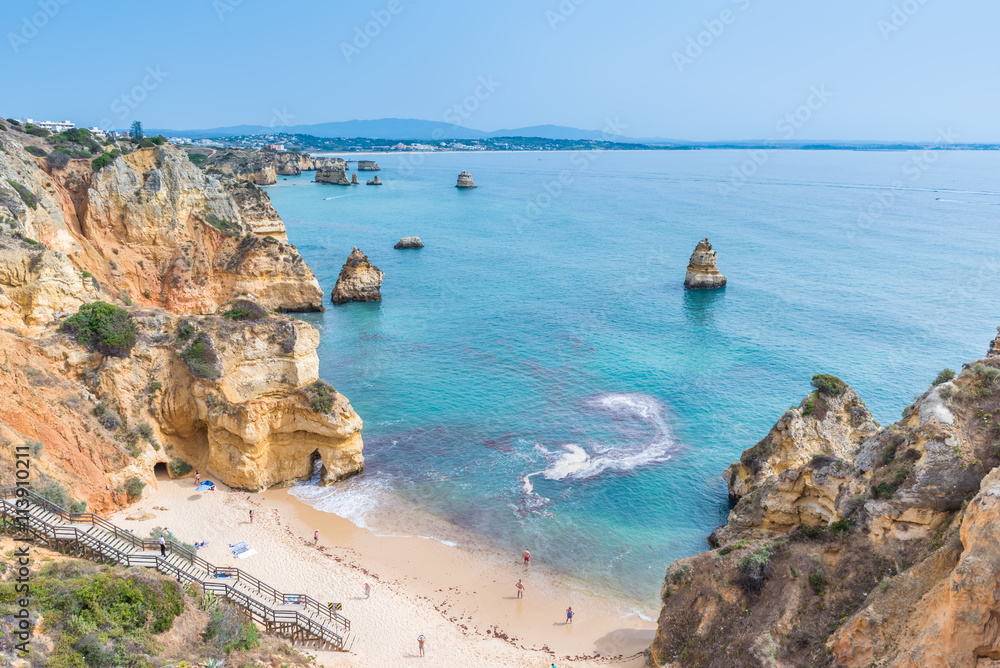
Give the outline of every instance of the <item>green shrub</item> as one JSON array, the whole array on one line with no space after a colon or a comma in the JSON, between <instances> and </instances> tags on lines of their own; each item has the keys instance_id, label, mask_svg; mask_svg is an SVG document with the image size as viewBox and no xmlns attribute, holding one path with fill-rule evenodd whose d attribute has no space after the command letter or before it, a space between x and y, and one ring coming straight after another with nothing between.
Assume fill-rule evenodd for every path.
<instances>
[{"instance_id":1,"label":"green shrub","mask_svg":"<svg viewBox=\"0 0 1000 668\"><path fill-rule=\"evenodd\" d=\"M827 582L823 568L819 564L809 575L809 583L812 590L817 596L823 596Z\"/></svg>"},{"instance_id":2,"label":"green shrub","mask_svg":"<svg viewBox=\"0 0 1000 668\"><path fill-rule=\"evenodd\" d=\"M951 400L955 396L956 392L956 388L952 385L946 385L939 390L940 397L946 401Z\"/></svg>"},{"instance_id":3,"label":"green shrub","mask_svg":"<svg viewBox=\"0 0 1000 668\"><path fill-rule=\"evenodd\" d=\"M97 417L101 416L108 410L109 406L106 401L101 401L92 409L92 414Z\"/></svg>"},{"instance_id":4,"label":"green shrub","mask_svg":"<svg viewBox=\"0 0 1000 668\"><path fill-rule=\"evenodd\" d=\"M174 477L182 477L188 474L193 468L190 464L178 458L175 458L169 462L168 467L170 474Z\"/></svg>"},{"instance_id":5,"label":"green shrub","mask_svg":"<svg viewBox=\"0 0 1000 668\"><path fill-rule=\"evenodd\" d=\"M153 147L157 145L151 138L144 138L140 140L139 145L140 148L149 148Z\"/></svg>"},{"instance_id":6,"label":"green shrub","mask_svg":"<svg viewBox=\"0 0 1000 668\"><path fill-rule=\"evenodd\" d=\"M68 510L73 513L82 513L86 512L87 503L82 501L71 501L68 506Z\"/></svg>"},{"instance_id":7,"label":"green shrub","mask_svg":"<svg viewBox=\"0 0 1000 668\"><path fill-rule=\"evenodd\" d=\"M153 430L151 426L147 423L142 423L136 427L136 433L143 439L147 441L151 440L153 436Z\"/></svg>"},{"instance_id":8,"label":"green shrub","mask_svg":"<svg viewBox=\"0 0 1000 668\"><path fill-rule=\"evenodd\" d=\"M64 487L59 483L53 480L48 480L35 490L37 494L54 504L64 508L68 506L70 502L70 498Z\"/></svg>"},{"instance_id":9,"label":"green shrub","mask_svg":"<svg viewBox=\"0 0 1000 668\"><path fill-rule=\"evenodd\" d=\"M855 524L853 520L845 518L831 524L829 528L831 534L836 535L841 535L849 532Z\"/></svg>"},{"instance_id":10,"label":"green shrub","mask_svg":"<svg viewBox=\"0 0 1000 668\"><path fill-rule=\"evenodd\" d=\"M737 581L747 594L759 594L770 577L773 570L771 559L772 554L768 546L762 546L741 558L737 564L738 572Z\"/></svg>"},{"instance_id":11,"label":"green shrub","mask_svg":"<svg viewBox=\"0 0 1000 668\"><path fill-rule=\"evenodd\" d=\"M199 378L206 379L216 379L221 375L218 368L219 358L212 344L211 338L205 332L199 332L189 346L182 352L180 356L192 374Z\"/></svg>"},{"instance_id":12,"label":"green shrub","mask_svg":"<svg viewBox=\"0 0 1000 668\"><path fill-rule=\"evenodd\" d=\"M209 213L205 215L205 222L219 230L228 236L239 236L241 232L240 226L237 222L224 219Z\"/></svg>"},{"instance_id":13,"label":"green shrub","mask_svg":"<svg viewBox=\"0 0 1000 668\"><path fill-rule=\"evenodd\" d=\"M187 155L190 161L197 166L201 166L206 160L207 156L203 154L191 152L188 152Z\"/></svg>"},{"instance_id":14,"label":"green shrub","mask_svg":"<svg viewBox=\"0 0 1000 668\"><path fill-rule=\"evenodd\" d=\"M197 329L195 327L190 321L184 320L178 326L176 334L176 342L179 344L184 344L189 340L197 333Z\"/></svg>"},{"instance_id":15,"label":"green shrub","mask_svg":"<svg viewBox=\"0 0 1000 668\"><path fill-rule=\"evenodd\" d=\"M222 314L225 318L233 320L242 321L260 320L268 317L267 311L253 301L247 300L238 300L233 303L231 308Z\"/></svg>"},{"instance_id":16,"label":"green shrub","mask_svg":"<svg viewBox=\"0 0 1000 668\"><path fill-rule=\"evenodd\" d=\"M956 372L948 368L946 368L939 372L935 379L932 383L933 386L937 386L943 383L950 381L955 378Z\"/></svg>"},{"instance_id":17,"label":"green shrub","mask_svg":"<svg viewBox=\"0 0 1000 668\"><path fill-rule=\"evenodd\" d=\"M252 621L248 620L234 607L228 604L220 604L211 611L205 633L205 638L218 648L222 652L228 654L233 651L254 649L259 646L260 636L258 628Z\"/></svg>"},{"instance_id":18,"label":"green shrub","mask_svg":"<svg viewBox=\"0 0 1000 668\"><path fill-rule=\"evenodd\" d=\"M47 153L44 149L33 145L29 145L25 147L25 151L37 157L46 157Z\"/></svg>"},{"instance_id":19,"label":"green shrub","mask_svg":"<svg viewBox=\"0 0 1000 668\"><path fill-rule=\"evenodd\" d=\"M44 138L49 136L52 134L49 130L30 124L26 124L23 131L30 135Z\"/></svg>"},{"instance_id":20,"label":"green shrub","mask_svg":"<svg viewBox=\"0 0 1000 668\"><path fill-rule=\"evenodd\" d=\"M115 432L122 427L122 422L118 415L112 411L107 411L98 417L98 421L107 431Z\"/></svg>"},{"instance_id":21,"label":"green shrub","mask_svg":"<svg viewBox=\"0 0 1000 668\"><path fill-rule=\"evenodd\" d=\"M324 380L320 379L305 387L304 390L309 398L311 409L317 413L330 413L333 408L336 395L336 390Z\"/></svg>"},{"instance_id":22,"label":"green shrub","mask_svg":"<svg viewBox=\"0 0 1000 668\"><path fill-rule=\"evenodd\" d=\"M803 524L800 528L800 534L807 539L816 539L822 537L826 532L826 527L822 525L807 525Z\"/></svg>"},{"instance_id":23,"label":"green shrub","mask_svg":"<svg viewBox=\"0 0 1000 668\"><path fill-rule=\"evenodd\" d=\"M93 160L91 164L93 171L98 171L114 162L121 154L119 150L115 149L111 151L103 153Z\"/></svg>"},{"instance_id":24,"label":"green shrub","mask_svg":"<svg viewBox=\"0 0 1000 668\"><path fill-rule=\"evenodd\" d=\"M24 203L31 209L37 209L38 203L38 197L24 186L16 181L8 179L7 182L16 192Z\"/></svg>"},{"instance_id":25,"label":"green shrub","mask_svg":"<svg viewBox=\"0 0 1000 668\"><path fill-rule=\"evenodd\" d=\"M811 395L806 401L802 409L802 415L810 415L814 411L815 407L815 401Z\"/></svg>"},{"instance_id":26,"label":"green shrub","mask_svg":"<svg viewBox=\"0 0 1000 668\"><path fill-rule=\"evenodd\" d=\"M130 499L140 499L146 483L136 476L132 476L125 481L125 489Z\"/></svg>"},{"instance_id":27,"label":"green shrub","mask_svg":"<svg viewBox=\"0 0 1000 668\"><path fill-rule=\"evenodd\" d=\"M840 396L847 388L846 384L840 379L834 376L826 374L819 374L812 377L812 385L818 392L827 396L834 397Z\"/></svg>"},{"instance_id":28,"label":"green shrub","mask_svg":"<svg viewBox=\"0 0 1000 668\"><path fill-rule=\"evenodd\" d=\"M154 394L163 388L161 383L157 381L151 381L146 388L146 392L149 394Z\"/></svg>"},{"instance_id":29,"label":"green shrub","mask_svg":"<svg viewBox=\"0 0 1000 668\"><path fill-rule=\"evenodd\" d=\"M128 356L137 339L137 327L133 318L125 309L103 302L82 305L76 314L65 320L59 330L75 337L78 342L103 355L123 358Z\"/></svg>"}]
</instances>

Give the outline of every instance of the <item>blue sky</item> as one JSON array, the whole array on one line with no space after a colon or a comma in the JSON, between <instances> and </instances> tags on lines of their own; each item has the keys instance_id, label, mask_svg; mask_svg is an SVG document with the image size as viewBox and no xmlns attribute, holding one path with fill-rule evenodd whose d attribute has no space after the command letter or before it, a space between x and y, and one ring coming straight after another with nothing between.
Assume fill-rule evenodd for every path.
<instances>
[{"instance_id":1,"label":"blue sky","mask_svg":"<svg viewBox=\"0 0 1000 668\"><path fill-rule=\"evenodd\" d=\"M616 118L627 136L707 140L790 138L802 139L933 140L941 127L949 127L964 141L1000 141L1000 54L994 30L1000 22L1000 4L993 0L842 0L835 2L740 0L513 0L482 2L443 0L274 1L256 0L174 0L167 2L56 0L4 0L0 9L0 114L123 127L138 117L147 127L200 128L241 124L296 124L388 117L452 120L484 131L549 123L599 130Z\"/></svg>"}]
</instances>

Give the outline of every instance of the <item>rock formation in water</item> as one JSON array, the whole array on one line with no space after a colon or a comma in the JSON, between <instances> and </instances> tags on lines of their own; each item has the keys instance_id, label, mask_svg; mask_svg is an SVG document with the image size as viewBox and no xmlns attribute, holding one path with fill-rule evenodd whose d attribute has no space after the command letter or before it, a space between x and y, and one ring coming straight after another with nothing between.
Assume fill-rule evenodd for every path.
<instances>
[{"instance_id":1,"label":"rock formation in water","mask_svg":"<svg viewBox=\"0 0 1000 668\"><path fill-rule=\"evenodd\" d=\"M394 249L416 249L425 247L419 237L412 236L402 238L395 244Z\"/></svg>"},{"instance_id":2,"label":"rock formation in water","mask_svg":"<svg viewBox=\"0 0 1000 668\"><path fill-rule=\"evenodd\" d=\"M998 336L992 341L990 349L987 355L989 357L1000 357L1000 327L997 328Z\"/></svg>"},{"instance_id":3,"label":"rock formation in water","mask_svg":"<svg viewBox=\"0 0 1000 668\"><path fill-rule=\"evenodd\" d=\"M155 486L154 465L186 463L228 484L252 490L308 478L318 458L327 483L363 470L361 421L345 398L318 379L317 332L312 326L273 313L278 310L316 310L317 282L295 249L270 236L257 236L265 222L281 223L263 191L237 183L223 183L194 166L184 153L169 145L131 151L95 172L86 159L53 170L23 150L27 142L50 150L47 140L0 128L0 354L0 442L32 450L33 485L62 485L72 499L100 512L115 507L105 487L120 488L133 476ZM134 346L121 357L103 357L59 329L69 314L98 300L126 309L138 331ZM13 447L0 449L0 470L12 470Z\"/></svg>"},{"instance_id":4,"label":"rock formation in water","mask_svg":"<svg viewBox=\"0 0 1000 668\"><path fill-rule=\"evenodd\" d=\"M773 666L827 666L916 668L926 666L982 667L1000 650L996 589L1000 576L1000 551L994 534L1000 511L1000 355L969 363L955 379L933 386L904 411L903 419L887 427L878 427L854 391L831 375L814 377L815 392L781 418L768 435L725 472L731 495L737 502L726 523L712 534L713 550L670 565L661 593L662 607L658 630L647 657L648 666L719 665Z\"/></svg>"},{"instance_id":5,"label":"rock formation in water","mask_svg":"<svg viewBox=\"0 0 1000 668\"><path fill-rule=\"evenodd\" d=\"M317 169L315 177L315 182L319 183L346 186L351 185L351 181L347 178L345 170L336 165L334 166L325 166Z\"/></svg>"},{"instance_id":6,"label":"rock formation in water","mask_svg":"<svg viewBox=\"0 0 1000 668\"><path fill-rule=\"evenodd\" d=\"M294 151L275 152L233 148L218 149L200 148L189 149L190 154L196 156L199 162L209 173L218 174L261 185L275 184L277 175L287 176L300 174L306 171L314 171L321 167L339 167L346 170L348 164L341 158L315 158L306 153Z\"/></svg>"},{"instance_id":7,"label":"rock formation in water","mask_svg":"<svg viewBox=\"0 0 1000 668\"><path fill-rule=\"evenodd\" d=\"M356 172L351 174L351 185L359 185L358 177Z\"/></svg>"},{"instance_id":8,"label":"rock formation in water","mask_svg":"<svg viewBox=\"0 0 1000 668\"><path fill-rule=\"evenodd\" d=\"M684 281L684 286L689 289L712 289L724 287L727 281L725 276L721 274L716 267L717 252L713 250L707 238L699 242L691 256Z\"/></svg>"},{"instance_id":9,"label":"rock formation in water","mask_svg":"<svg viewBox=\"0 0 1000 668\"><path fill-rule=\"evenodd\" d=\"M355 246L352 252L342 268L332 293L332 302L337 305L343 304L351 301L381 301L380 289L384 273L376 267L372 265L366 255Z\"/></svg>"},{"instance_id":10,"label":"rock formation in water","mask_svg":"<svg viewBox=\"0 0 1000 668\"><path fill-rule=\"evenodd\" d=\"M379 177L375 176L374 178L367 181L365 185L374 186L378 186L382 185L382 183Z\"/></svg>"},{"instance_id":11,"label":"rock formation in water","mask_svg":"<svg viewBox=\"0 0 1000 668\"><path fill-rule=\"evenodd\" d=\"M477 187L473 180L471 175L468 171L464 171L459 174L456 187L463 189L469 189Z\"/></svg>"},{"instance_id":12,"label":"rock formation in water","mask_svg":"<svg viewBox=\"0 0 1000 668\"><path fill-rule=\"evenodd\" d=\"M357 164L357 171L380 171L381 169L375 161L367 160L359 160Z\"/></svg>"}]
</instances>

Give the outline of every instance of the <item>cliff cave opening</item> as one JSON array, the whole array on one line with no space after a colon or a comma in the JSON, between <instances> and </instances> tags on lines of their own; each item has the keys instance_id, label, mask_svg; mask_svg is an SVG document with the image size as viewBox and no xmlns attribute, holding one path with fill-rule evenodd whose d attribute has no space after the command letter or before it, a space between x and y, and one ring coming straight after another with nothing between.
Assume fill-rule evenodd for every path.
<instances>
[{"instance_id":1,"label":"cliff cave opening","mask_svg":"<svg viewBox=\"0 0 1000 668\"><path fill-rule=\"evenodd\" d=\"M310 467L311 475L310 482L314 484L318 484L322 477L325 468L320 454L317 448L310 456Z\"/></svg>"},{"instance_id":2,"label":"cliff cave opening","mask_svg":"<svg viewBox=\"0 0 1000 668\"><path fill-rule=\"evenodd\" d=\"M159 462L154 465L154 475L157 480L169 480L170 476L167 467L167 463L163 462Z\"/></svg>"}]
</instances>

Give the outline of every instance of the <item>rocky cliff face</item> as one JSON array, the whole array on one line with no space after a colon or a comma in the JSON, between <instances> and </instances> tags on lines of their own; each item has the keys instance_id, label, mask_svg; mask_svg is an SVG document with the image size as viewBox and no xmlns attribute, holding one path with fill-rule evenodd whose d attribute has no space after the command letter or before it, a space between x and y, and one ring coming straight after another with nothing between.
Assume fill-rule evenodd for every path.
<instances>
[{"instance_id":1,"label":"rocky cliff face","mask_svg":"<svg viewBox=\"0 0 1000 668\"><path fill-rule=\"evenodd\" d=\"M691 256L685 277L684 286L689 289L714 289L726 286L727 279L716 269L717 253L713 249L707 238L699 242Z\"/></svg>"},{"instance_id":2,"label":"rocky cliff face","mask_svg":"<svg viewBox=\"0 0 1000 668\"><path fill-rule=\"evenodd\" d=\"M243 219L255 235L263 237L270 236L283 241L287 240L286 229L283 222L273 206L267 193L251 183L238 183L230 181L225 184L226 190L238 206Z\"/></svg>"},{"instance_id":3,"label":"rocky cliff face","mask_svg":"<svg viewBox=\"0 0 1000 668\"><path fill-rule=\"evenodd\" d=\"M468 171L462 171L458 177L456 187L462 189L471 189L477 187L471 175Z\"/></svg>"},{"instance_id":4,"label":"rocky cliff face","mask_svg":"<svg viewBox=\"0 0 1000 668\"><path fill-rule=\"evenodd\" d=\"M246 149L220 149L198 148L191 151L204 156L203 165L208 172L233 178L237 180L262 185L274 184L278 175L299 175L305 171L314 171L323 166L339 166L346 171L347 162L339 158L315 158L306 153L290 151L285 152L261 151Z\"/></svg>"},{"instance_id":5,"label":"rocky cliff face","mask_svg":"<svg viewBox=\"0 0 1000 668\"><path fill-rule=\"evenodd\" d=\"M241 203L214 177L195 167L183 152L169 145L135 151L119 158L97 172L91 172L88 161L74 161L68 169L46 171L45 162L26 153L19 142L4 132L0 139L6 150L0 154L0 228L29 238L67 257L73 267L94 277L101 289L114 297L184 313L212 313L222 303L241 292L253 293L268 309L293 311L322 310L322 292L313 274L292 245L266 243L254 236L254 227L263 232L283 227L264 193L239 192Z\"/></svg>"},{"instance_id":6,"label":"rocky cliff face","mask_svg":"<svg viewBox=\"0 0 1000 668\"><path fill-rule=\"evenodd\" d=\"M381 301L380 289L384 273L376 267L370 263L366 255L355 246L352 252L342 268L332 294L332 302L338 305L352 301Z\"/></svg>"},{"instance_id":7,"label":"rocky cliff face","mask_svg":"<svg viewBox=\"0 0 1000 668\"><path fill-rule=\"evenodd\" d=\"M343 396L318 379L317 330L269 311L322 309L322 295L313 275L292 246L251 233L273 214L267 196L254 188L226 186L193 166L184 154L169 145L127 153L96 173L84 159L55 170L22 150L23 137L0 133L0 299L0 442L6 446L27 445L32 452L33 485L62 485L63 492L101 512L116 506L109 492L133 476L155 485L154 466L178 459L234 486L254 490L306 478L320 460L325 483L341 479L363 470L361 421ZM104 358L59 331L59 322L82 305L99 299L128 307L139 329L137 341L126 358ZM12 446L0 448L0 471L12 471Z\"/></svg>"},{"instance_id":8,"label":"rocky cliff face","mask_svg":"<svg viewBox=\"0 0 1000 668\"><path fill-rule=\"evenodd\" d=\"M1000 449L1000 358L991 357L969 364L956 379L934 386L904 411L904 418L890 427L877 428L854 391L829 376L816 377L817 392L783 416L763 441L749 450L725 473L731 495L738 501L727 523L712 535L715 550L672 564L664 584L659 628L648 657L650 666L947 666L977 668L993 660L999 636L994 592L1000 575L1000 550L989 528L1000 510Z\"/></svg>"},{"instance_id":9,"label":"rocky cliff face","mask_svg":"<svg viewBox=\"0 0 1000 668\"><path fill-rule=\"evenodd\" d=\"M323 166L316 170L315 182L336 185L351 185L351 181L347 178L345 170L340 168L339 165L334 165L330 166Z\"/></svg>"}]
</instances>

